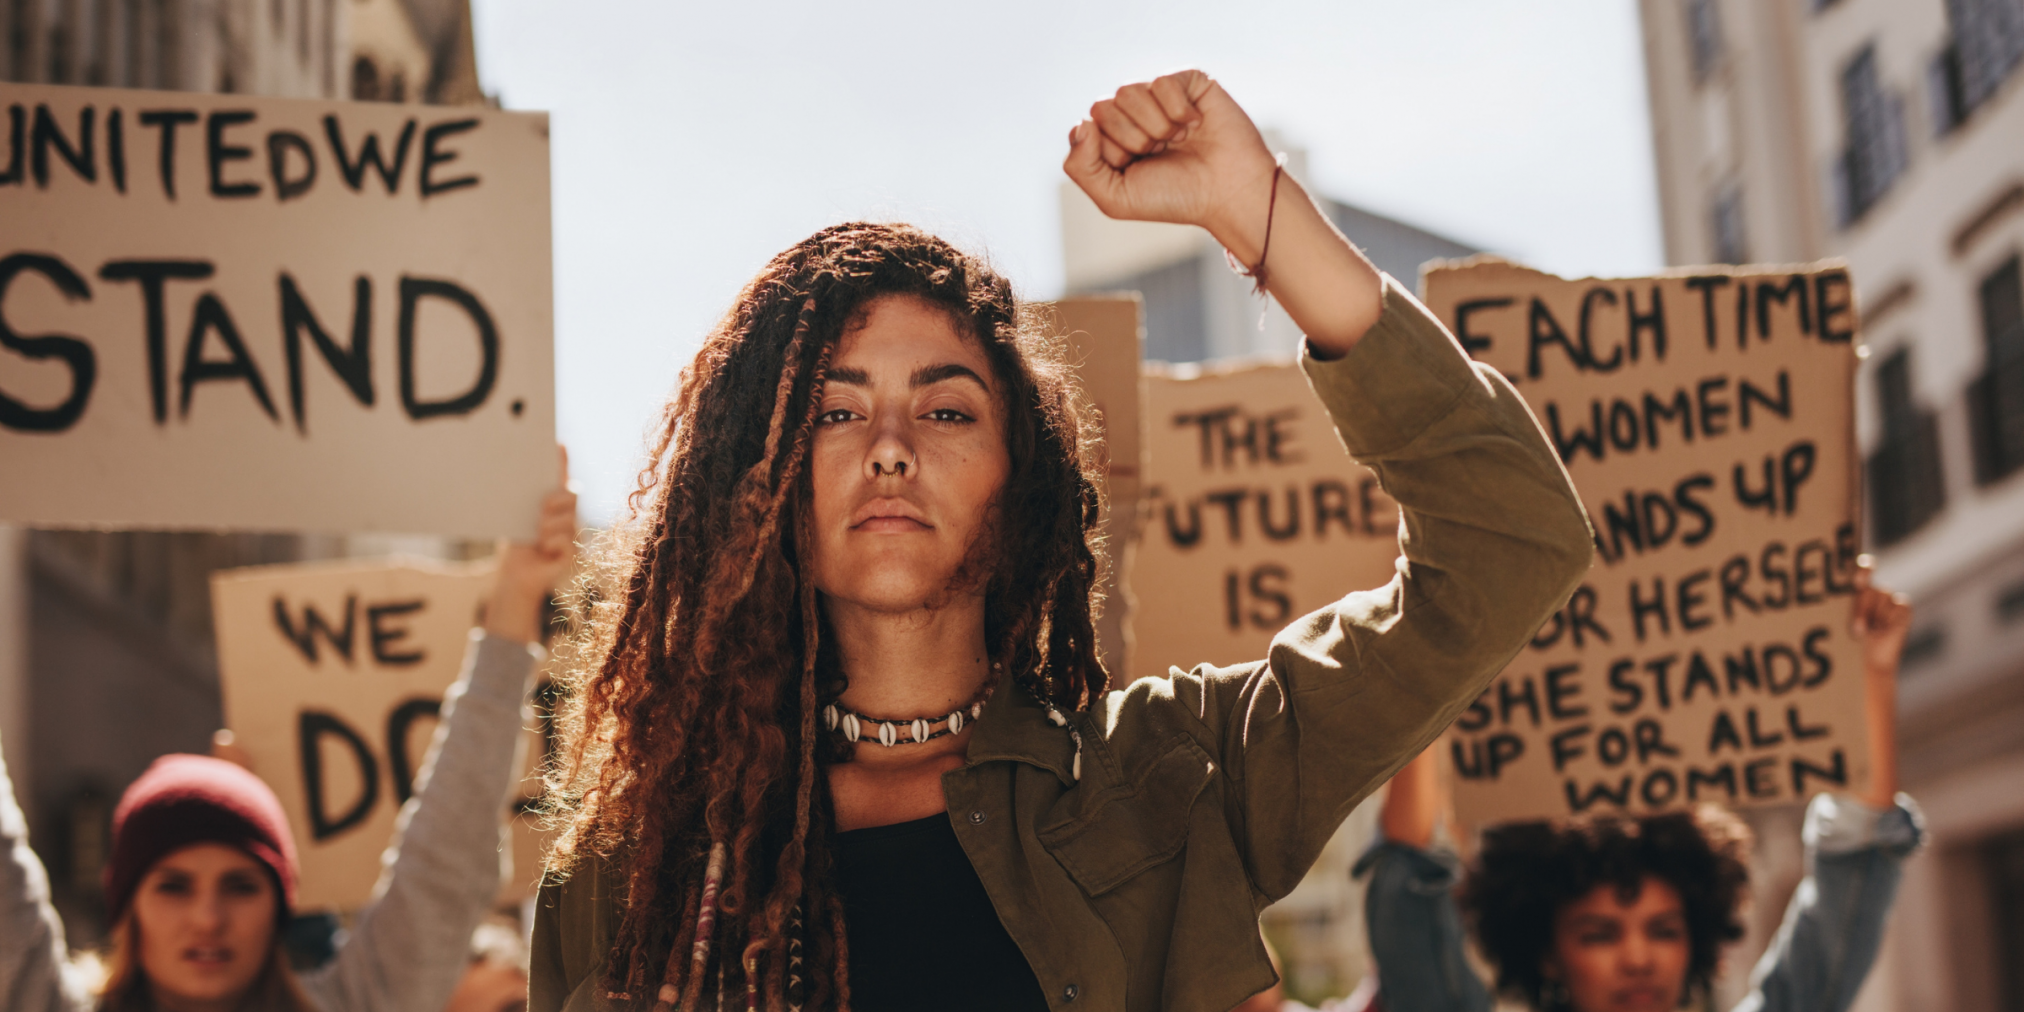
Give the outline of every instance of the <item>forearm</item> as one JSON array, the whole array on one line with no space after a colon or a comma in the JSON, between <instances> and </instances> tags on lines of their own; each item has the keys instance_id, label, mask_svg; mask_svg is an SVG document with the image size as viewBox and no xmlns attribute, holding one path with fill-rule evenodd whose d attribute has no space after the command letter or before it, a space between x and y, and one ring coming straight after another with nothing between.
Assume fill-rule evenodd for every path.
<instances>
[{"instance_id":1,"label":"forearm","mask_svg":"<svg viewBox=\"0 0 2024 1012\"><path fill-rule=\"evenodd\" d=\"M51 903L47 873L28 843L25 819L16 801L4 761L0 759L0 852L0 946L0 1008L32 1012L80 1012L90 1004L69 964L62 923Z\"/></svg>"},{"instance_id":2,"label":"forearm","mask_svg":"<svg viewBox=\"0 0 2024 1012\"><path fill-rule=\"evenodd\" d=\"M436 1012L448 998L467 960L470 935L496 898L501 870L501 819L520 768L525 696L536 656L526 645L488 636L474 638L466 657L466 671L445 697L443 718L416 793L400 813L389 866L351 938L319 987L336 1000L325 1003L332 1009L392 1008Z\"/></svg>"},{"instance_id":3,"label":"forearm","mask_svg":"<svg viewBox=\"0 0 2024 1012\"><path fill-rule=\"evenodd\" d=\"M1367 935L1377 974L1383 1007L1390 1012L1486 1012L1491 1006L1488 991L1466 962L1464 929L1452 894L1457 877L1451 858L1389 839L1376 842L1357 863L1353 875L1370 875L1365 896Z\"/></svg>"},{"instance_id":4,"label":"forearm","mask_svg":"<svg viewBox=\"0 0 2024 1012\"><path fill-rule=\"evenodd\" d=\"M1240 262L1254 269L1263 261L1267 289L1305 334L1316 359L1340 359L1382 315L1382 292L1379 272L1334 226L1299 182L1288 173L1279 173L1275 197L1271 162L1245 173L1246 183L1220 205L1209 230Z\"/></svg>"},{"instance_id":5,"label":"forearm","mask_svg":"<svg viewBox=\"0 0 2024 1012\"><path fill-rule=\"evenodd\" d=\"M1735 1012L1841 1012L1852 1004L1876 957L1905 859L1923 838L1921 819L1908 797L1882 810L1851 806L1851 798L1821 795L1809 807L1804 835L1809 873L1794 894L1777 935L1752 973L1752 992Z\"/></svg>"}]
</instances>

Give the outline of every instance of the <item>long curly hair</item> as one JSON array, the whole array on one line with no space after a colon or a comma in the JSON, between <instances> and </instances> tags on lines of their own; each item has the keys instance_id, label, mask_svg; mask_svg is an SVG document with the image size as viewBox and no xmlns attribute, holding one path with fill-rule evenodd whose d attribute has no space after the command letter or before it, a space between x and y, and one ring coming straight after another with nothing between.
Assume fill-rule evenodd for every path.
<instances>
[{"instance_id":1,"label":"long curly hair","mask_svg":"<svg viewBox=\"0 0 2024 1012\"><path fill-rule=\"evenodd\" d=\"M1536 1009L1552 1011L1544 968L1554 942L1552 926L1561 910L1601 885L1611 887L1627 902L1637 897L1648 875L1664 880L1680 895L1687 925L1689 960L1682 1002L1709 989L1723 944L1743 937L1741 911L1748 894L1751 831L1735 814L1704 804L1692 810L1637 817L1605 814L1553 822L1515 823L1485 830L1481 849L1469 867L1457 899L1485 957L1495 966L1498 989Z\"/></svg>"},{"instance_id":2,"label":"long curly hair","mask_svg":"<svg viewBox=\"0 0 2024 1012\"><path fill-rule=\"evenodd\" d=\"M990 544L981 547L987 643L1003 672L1036 699L1064 709L1085 709L1107 684L1095 651L1099 486L1090 463L1091 420L1058 347L1038 336L1006 281L982 260L912 226L852 222L824 229L775 257L743 291L680 377L631 500L631 519L610 536L585 590L559 725L564 744L548 778L557 829L550 874L565 875L590 853L623 872L626 904L606 982L614 990L692 1009L703 996L744 993L768 1006L849 1007L847 938L831 865L832 813L822 765L845 758L844 744L819 727L818 712L846 687L812 582L809 447L825 376L838 341L877 297L907 295L939 308L987 353L1005 399L1010 472L993 505Z\"/></svg>"}]
</instances>

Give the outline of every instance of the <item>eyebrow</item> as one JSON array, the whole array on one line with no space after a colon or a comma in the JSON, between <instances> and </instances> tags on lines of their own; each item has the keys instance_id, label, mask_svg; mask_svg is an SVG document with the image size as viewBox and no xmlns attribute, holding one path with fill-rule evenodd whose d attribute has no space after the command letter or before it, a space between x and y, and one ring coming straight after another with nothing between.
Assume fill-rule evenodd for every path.
<instances>
[{"instance_id":1,"label":"eyebrow","mask_svg":"<svg viewBox=\"0 0 2024 1012\"><path fill-rule=\"evenodd\" d=\"M967 378L988 392L990 387L973 369L958 363L943 363L923 366L915 370L909 378L909 388L918 389L952 379ZM843 385L866 387L871 385L870 375L864 370L852 367L841 367L828 370L825 382Z\"/></svg>"}]
</instances>

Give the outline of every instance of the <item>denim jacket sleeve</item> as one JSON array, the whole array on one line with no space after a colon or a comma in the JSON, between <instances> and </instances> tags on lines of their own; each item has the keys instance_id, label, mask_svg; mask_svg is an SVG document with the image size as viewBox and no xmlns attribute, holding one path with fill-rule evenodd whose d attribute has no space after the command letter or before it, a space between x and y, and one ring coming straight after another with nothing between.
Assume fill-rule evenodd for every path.
<instances>
[{"instance_id":1,"label":"denim jacket sleeve","mask_svg":"<svg viewBox=\"0 0 2024 1012\"><path fill-rule=\"evenodd\" d=\"M1924 837L1923 818L1912 799L1900 793L1894 807L1879 812L1843 795L1821 794L1810 803L1803 832L1809 873L1791 898L1778 933L1752 973L1752 991L1733 1012L1842 1012L1852 1004L1876 957L1906 856L1916 849Z\"/></svg>"},{"instance_id":2,"label":"denim jacket sleeve","mask_svg":"<svg viewBox=\"0 0 2024 1012\"><path fill-rule=\"evenodd\" d=\"M1388 1012L1491 1012L1491 994L1466 960L1464 931L1452 893L1459 873L1453 855L1380 839L1367 850L1351 871L1355 877L1370 876L1365 898L1367 933L1377 974L1381 1007Z\"/></svg>"}]
</instances>

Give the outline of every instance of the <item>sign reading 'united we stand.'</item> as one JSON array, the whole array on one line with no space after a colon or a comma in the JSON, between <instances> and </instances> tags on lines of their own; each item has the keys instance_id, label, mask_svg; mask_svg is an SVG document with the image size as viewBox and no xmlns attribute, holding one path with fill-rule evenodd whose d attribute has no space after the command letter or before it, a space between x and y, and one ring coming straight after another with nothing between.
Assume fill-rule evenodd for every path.
<instances>
[{"instance_id":1,"label":"sign reading 'united we stand.'","mask_svg":"<svg viewBox=\"0 0 2024 1012\"><path fill-rule=\"evenodd\" d=\"M466 109L0 84L0 445L11 479L0 484L0 521L60 525L420 531L467 535L523 534L553 476L553 374L547 131L545 115Z\"/></svg>"}]
</instances>

